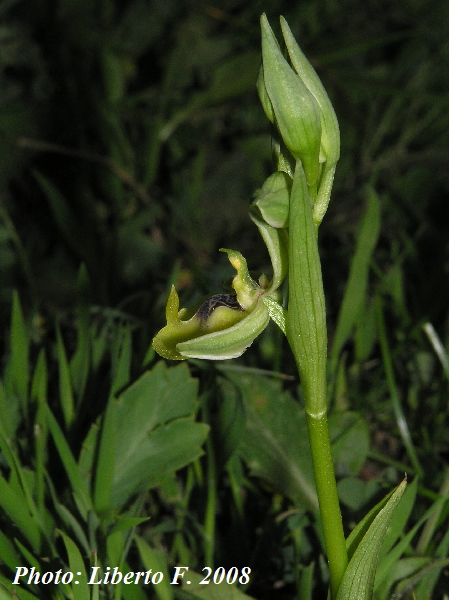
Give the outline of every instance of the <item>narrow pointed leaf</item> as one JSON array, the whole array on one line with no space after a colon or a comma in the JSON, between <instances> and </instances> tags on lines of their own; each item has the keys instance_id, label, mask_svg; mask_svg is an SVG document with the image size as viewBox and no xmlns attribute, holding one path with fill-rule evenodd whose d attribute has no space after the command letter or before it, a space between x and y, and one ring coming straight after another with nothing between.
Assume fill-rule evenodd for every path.
<instances>
[{"instance_id":1,"label":"narrow pointed leaf","mask_svg":"<svg viewBox=\"0 0 449 600\"><path fill-rule=\"evenodd\" d=\"M371 600L372 596L375 576L379 553L387 530L394 512L399 504L406 487L406 479L404 479L389 498L385 506L381 509L358 545L350 561L345 573L337 595L337 600Z\"/></svg>"}]
</instances>

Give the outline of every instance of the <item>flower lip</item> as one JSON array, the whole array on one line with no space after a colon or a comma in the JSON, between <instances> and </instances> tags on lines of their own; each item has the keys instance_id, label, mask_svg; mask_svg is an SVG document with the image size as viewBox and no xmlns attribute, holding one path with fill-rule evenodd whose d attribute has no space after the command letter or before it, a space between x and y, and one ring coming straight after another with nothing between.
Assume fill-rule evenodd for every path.
<instances>
[{"instance_id":1,"label":"flower lip","mask_svg":"<svg viewBox=\"0 0 449 600\"><path fill-rule=\"evenodd\" d=\"M214 295L192 308L179 309L179 297L173 285L167 301L166 312L167 324L153 338L152 346L159 355L169 360L183 360L187 358L196 358L214 360L224 360L240 356L253 341L266 327L270 319L270 305L264 302L263 298L267 293L272 294L274 290L268 289L269 283L265 280L259 285L250 277L244 257L237 251L224 249L237 272L232 284L235 293L223 293Z\"/></svg>"},{"instance_id":2,"label":"flower lip","mask_svg":"<svg viewBox=\"0 0 449 600\"><path fill-rule=\"evenodd\" d=\"M195 316L201 320L201 324L204 326L207 321L214 310L223 306L234 310L243 311L244 309L239 303L235 295L227 293L223 293L219 294L215 294L204 301L200 306L195 314Z\"/></svg>"},{"instance_id":3,"label":"flower lip","mask_svg":"<svg viewBox=\"0 0 449 600\"><path fill-rule=\"evenodd\" d=\"M257 302L255 306L251 312L242 311L245 316L241 320L226 328L191 339L183 342L179 342L176 346L176 350L180 358L192 358L212 360L225 360L240 357L251 344L254 340L265 328L268 324L270 318L268 310L263 302Z\"/></svg>"}]
</instances>

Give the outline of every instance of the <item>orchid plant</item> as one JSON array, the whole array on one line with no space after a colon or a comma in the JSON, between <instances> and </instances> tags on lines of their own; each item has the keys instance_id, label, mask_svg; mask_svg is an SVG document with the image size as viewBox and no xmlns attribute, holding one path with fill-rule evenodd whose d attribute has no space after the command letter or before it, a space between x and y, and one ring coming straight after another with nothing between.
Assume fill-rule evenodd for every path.
<instances>
[{"instance_id":1,"label":"orchid plant","mask_svg":"<svg viewBox=\"0 0 449 600\"><path fill-rule=\"evenodd\" d=\"M286 336L297 365L304 398L320 512L329 566L331 598L339 600L371 598L377 557L384 534L405 488L405 481L368 515L345 541L332 459L327 417L327 339L325 303L318 244L318 230L329 203L335 170L340 152L339 126L332 104L317 74L297 44L286 21L281 16L281 27L286 49L285 56L279 45L265 15L261 17L262 40L262 64L257 86L264 112L273 126L273 142L276 170L256 193L250 208L250 217L257 226L268 249L273 271L271 281L263 274L257 283L250 277L244 257L238 251L223 249L236 271L232 284L235 294L216 294L192 309L180 309L177 291L172 287L166 307L167 324L154 338L153 347L163 358L179 360L190 358L221 360L240 356L273 319ZM280 288L287 275L289 284L286 309L281 300Z\"/></svg>"}]
</instances>

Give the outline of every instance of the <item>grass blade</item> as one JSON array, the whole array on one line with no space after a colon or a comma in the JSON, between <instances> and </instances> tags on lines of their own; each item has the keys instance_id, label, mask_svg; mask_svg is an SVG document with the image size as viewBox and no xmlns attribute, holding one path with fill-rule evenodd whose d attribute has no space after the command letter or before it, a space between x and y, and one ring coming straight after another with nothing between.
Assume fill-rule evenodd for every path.
<instances>
[{"instance_id":1,"label":"grass blade","mask_svg":"<svg viewBox=\"0 0 449 600\"><path fill-rule=\"evenodd\" d=\"M349 276L340 310L331 353L331 363L335 372L339 355L362 311L364 306L368 284L368 275L372 254L377 243L380 230L380 205L378 197L374 190L369 189L367 209L362 221L356 247L355 253L351 264Z\"/></svg>"},{"instance_id":2,"label":"grass blade","mask_svg":"<svg viewBox=\"0 0 449 600\"><path fill-rule=\"evenodd\" d=\"M59 327L58 326L57 331L58 366L59 368L59 391L61 407L66 427L70 426L74 417L74 404L72 384L71 381L69 365L66 354L64 344Z\"/></svg>"},{"instance_id":3,"label":"grass blade","mask_svg":"<svg viewBox=\"0 0 449 600\"><path fill-rule=\"evenodd\" d=\"M93 509L86 485L81 475L80 471L68 444L61 429L49 407L47 407L48 425L60 457L63 464L72 487L74 496L77 501L78 507L82 514L86 520L88 512Z\"/></svg>"},{"instance_id":4,"label":"grass blade","mask_svg":"<svg viewBox=\"0 0 449 600\"><path fill-rule=\"evenodd\" d=\"M19 298L18 293L14 291L13 295L10 338L10 358L7 367L5 381L8 395L17 395L24 405L28 398L29 372L29 341Z\"/></svg>"},{"instance_id":5,"label":"grass blade","mask_svg":"<svg viewBox=\"0 0 449 600\"><path fill-rule=\"evenodd\" d=\"M405 447L410 460L417 475L422 477L424 472L417 455L411 436L405 415L401 404L399 392L395 380L393 365L393 361L387 337L382 307L382 301L378 296L377 301L377 317L379 337L384 367L389 391L397 423Z\"/></svg>"}]
</instances>

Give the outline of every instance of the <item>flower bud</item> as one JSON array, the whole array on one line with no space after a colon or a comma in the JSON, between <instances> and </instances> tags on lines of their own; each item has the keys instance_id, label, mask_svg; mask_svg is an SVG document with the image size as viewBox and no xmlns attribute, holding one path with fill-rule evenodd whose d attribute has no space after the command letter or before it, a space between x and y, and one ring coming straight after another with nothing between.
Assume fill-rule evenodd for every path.
<instances>
[{"instance_id":1,"label":"flower bud","mask_svg":"<svg viewBox=\"0 0 449 600\"><path fill-rule=\"evenodd\" d=\"M288 226L289 203L292 180L285 172L278 171L267 178L261 189L257 190L252 204L258 209L263 219L271 226L277 228L283 228Z\"/></svg>"},{"instance_id":2,"label":"flower bud","mask_svg":"<svg viewBox=\"0 0 449 600\"><path fill-rule=\"evenodd\" d=\"M280 18L282 31L291 63L293 68L301 79L304 84L314 97L319 106L322 131L321 140L322 159L326 161L329 168L334 166L339 159L340 149L340 136L338 122L334 110L327 93L320 79L311 64L302 52L295 39L286 20L282 17Z\"/></svg>"},{"instance_id":3,"label":"flower bud","mask_svg":"<svg viewBox=\"0 0 449 600\"><path fill-rule=\"evenodd\" d=\"M321 139L321 125L319 107L314 97L304 84L301 79L284 58L266 17L263 14L261 19L262 35L263 78L266 90L271 103L276 125L285 144L295 159L301 160L309 187L317 184L320 170L319 158Z\"/></svg>"},{"instance_id":4,"label":"flower bud","mask_svg":"<svg viewBox=\"0 0 449 600\"><path fill-rule=\"evenodd\" d=\"M261 67L259 73L256 85L259 97L261 104L266 116L271 123L274 123L275 117L272 104L267 92L265 84L264 77L263 67Z\"/></svg>"}]
</instances>

